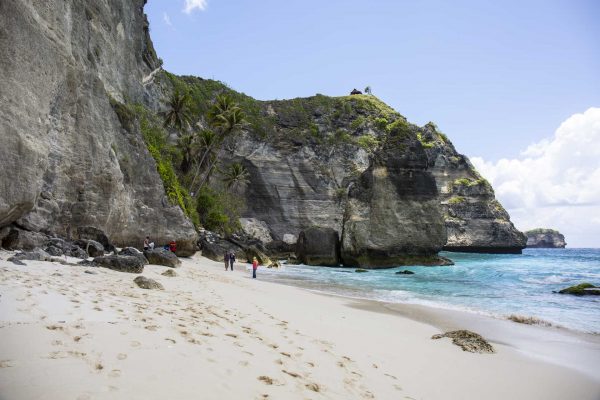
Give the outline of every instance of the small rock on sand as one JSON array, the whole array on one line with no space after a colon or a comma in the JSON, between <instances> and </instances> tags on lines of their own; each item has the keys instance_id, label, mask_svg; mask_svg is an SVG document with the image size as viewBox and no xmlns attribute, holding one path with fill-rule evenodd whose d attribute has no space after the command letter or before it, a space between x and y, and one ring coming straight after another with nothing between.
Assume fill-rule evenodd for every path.
<instances>
[{"instance_id":1,"label":"small rock on sand","mask_svg":"<svg viewBox=\"0 0 600 400\"><path fill-rule=\"evenodd\" d=\"M140 288L147 289L153 289L164 290L164 288L162 284L152 279L144 277L145 276L139 276L134 279L134 281Z\"/></svg>"},{"instance_id":2,"label":"small rock on sand","mask_svg":"<svg viewBox=\"0 0 600 400\"><path fill-rule=\"evenodd\" d=\"M163 276L172 277L176 277L177 275L177 274L173 269L169 269L160 274Z\"/></svg>"},{"instance_id":3,"label":"small rock on sand","mask_svg":"<svg viewBox=\"0 0 600 400\"><path fill-rule=\"evenodd\" d=\"M433 334L432 339L440 339L445 337L452 338L454 344L460 347L465 351L476 353L496 353L493 348L483 337L476 333L466 330L458 330L434 335Z\"/></svg>"}]
</instances>

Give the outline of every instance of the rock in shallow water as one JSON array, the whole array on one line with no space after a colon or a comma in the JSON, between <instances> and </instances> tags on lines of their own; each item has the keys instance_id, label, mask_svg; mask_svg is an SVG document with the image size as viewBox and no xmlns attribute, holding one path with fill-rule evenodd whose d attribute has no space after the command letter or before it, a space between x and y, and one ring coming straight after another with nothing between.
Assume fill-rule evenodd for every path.
<instances>
[{"instance_id":1,"label":"rock in shallow water","mask_svg":"<svg viewBox=\"0 0 600 400\"><path fill-rule=\"evenodd\" d=\"M394 274L406 275L415 274L414 272L408 270L404 270L402 271L398 271Z\"/></svg>"},{"instance_id":2,"label":"rock in shallow water","mask_svg":"<svg viewBox=\"0 0 600 400\"><path fill-rule=\"evenodd\" d=\"M452 338L454 344L460 347L465 351L476 353L495 353L494 349L483 337L476 333L466 330L458 330L434 335L433 334L432 339L440 339L445 337Z\"/></svg>"},{"instance_id":3,"label":"rock in shallow water","mask_svg":"<svg viewBox=\"0 0 600 400\"><path fill-rule=\"evenodd\" d=\"M139 276L134 279L134 283L138 286L143 289L153 289L164 290L164 288L162 284L152 279L144 277L145 276Z\"/></svg>"},{"instance_id":4,"label":"rock in shallow water","mask_svg":"<svg viewBox=\"0 0 600 400\"><path fill-rule=\"evenodd\" d=\"M595 286L589 283L581 283L581 284L573 286L561 290L557 293L564 294L569 294L578 296L587 295L600 295L600 287Z\"/></svg>"}]
</instances>

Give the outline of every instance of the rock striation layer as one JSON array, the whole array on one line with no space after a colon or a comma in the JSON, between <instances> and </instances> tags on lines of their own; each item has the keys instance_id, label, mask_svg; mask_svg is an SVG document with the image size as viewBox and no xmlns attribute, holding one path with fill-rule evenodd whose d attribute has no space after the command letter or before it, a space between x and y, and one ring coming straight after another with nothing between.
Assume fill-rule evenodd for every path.
<instances>
[{"instance_id":1,"label":"rock striation layer","mask_svg":"<svg viewBox=\"0 0 600 400\"><path fill-rule=\"evenodd\" d=\"M552 229L537 228L537 229L530 230L525 232L527 239L527 248L565 248L566 244L564 235L557 231Z\"/></svg>"}]
</instances>

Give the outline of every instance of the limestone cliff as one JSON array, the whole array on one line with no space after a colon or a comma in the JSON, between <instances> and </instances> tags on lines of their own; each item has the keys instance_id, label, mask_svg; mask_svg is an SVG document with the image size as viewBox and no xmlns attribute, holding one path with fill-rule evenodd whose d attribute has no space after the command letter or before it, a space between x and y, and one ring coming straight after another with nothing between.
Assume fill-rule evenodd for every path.
<instances>
[{"instance_id":1,"label":"limestone cliff","mask_svg":"<svg viewBox=\"0 0 600 400\"><path fill-rule=\"evenodd\" d=\"M495 198L494 192L490 184L476 170L467 157L458 153L447 137L432 123L427 123L418 134L427 156L431 172L435 178L448 235L444 250L455 251L499 253L520 253L525 246L526 240L525 235L516 229L512 223L508 214L502 206Z\"/></svg>"},{"instance_id":2,"label":"limestone cliff","mask_svg":"<svg viewBox=\"0 0 600 400\"><path fill-rule=\"evenodd\" d=\"M157 95L143 85L144 81L159 65L148 35L148 24L143 12L144 0L109 0L100 2L71 0L3 0L0 4L0 134L2 144L0 148L0 227L13 224L29 230L68 236L79 226L93 226L103 230L116 245L139 245L145 235L151 235L158 244L174 238L179 242L182 255L194 252L196 237L195 230L180 208L169 203L153 157L148 152L138 126L126 131L111 103L127 101L155 106Z\"/></svg>"},{"instance_id":3,"label":"limestone cliff","mask_svg":"<svg viewBox=\"0 0 600 400\"><path fill-rule=\"evenodd\" d=\"M538 228L524 232L527 236L527 248L566 248L565 236L558 231L551 229Z\"/></svg>"},{"instance_id":4,"label":"limestone cliff","mask_svg":"<svg viewBox=\"0 0 600 400\"><path fill-rule=\"evenodd\" d=\"M182 254L194 252L196 233L191 222L196 206L181 183L188 180L173 160L182 155L177 145L177 132L163 129L160 116L170 95L176 90L191 94L194 127L205 126L204 115L218 94L230 93L247 114L249 125L218 155L224 163L241 162L250 173L250 183L242 194L246 199L243 227L273 249L290 249L301 232L311 227L330 228L339 236L341 260L348 265L385 266L416 259L428 263L443 246L449 250L520 252L525 239L513 226L501 205L495 200L492 188L431 124L422 128L408 123L404 117L371 95L331 97L319 95L308 98L277 101L259 101L230 89L219 82L191 77L178 77L161 70L151 42L141 0L108 0L104 2L7 0L0 3L0 65L5 76L0 81L0 134L2 138L0 188L0 228L11 224L27 230L67 236L77 227L90 226L102 229L116 245L137 244L147 233L158 243L171 239L178 240Z\"/></svg>"}]
</instances>

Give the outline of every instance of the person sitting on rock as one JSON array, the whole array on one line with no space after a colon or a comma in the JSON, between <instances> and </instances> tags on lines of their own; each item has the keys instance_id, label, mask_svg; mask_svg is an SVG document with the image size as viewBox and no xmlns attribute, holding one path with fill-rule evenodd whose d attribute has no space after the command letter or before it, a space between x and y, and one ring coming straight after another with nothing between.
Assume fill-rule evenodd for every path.
<instances>
[{"instance_id":1,"label":"person sitting on rock","mask_svg":"<svg viewBox=\"0 0 600 400\"><path fill-rule=\"evenodd\" d=\"M171 242L169 244L169 250L174 253L175 253L177 249L176 244L177 243L173 240L171 240Z\"/></svg>"},{"instance_id":2,"label":"person sitting on rock","mask_svg":"<svg viewBox=\"0 0 600 400\"><path fill-rule=\"evenodd\" d=\"M148 237L147 235L145 239L144 238L143 247L144 251L145 251L149 249L150 241L149 235Z\"/></svg>"}]
</instances>

